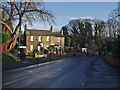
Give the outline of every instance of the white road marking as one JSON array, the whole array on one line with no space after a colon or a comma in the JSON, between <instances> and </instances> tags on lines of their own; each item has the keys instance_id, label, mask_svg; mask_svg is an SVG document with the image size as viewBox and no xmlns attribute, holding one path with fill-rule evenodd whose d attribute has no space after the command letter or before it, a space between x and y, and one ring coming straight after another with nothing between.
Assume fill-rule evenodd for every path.
<instances>
[{"instance_id":1,"label":"white road marking","mask_svg":"<svg viewBox=\"0 0 120 90\"><path fill-rule=\"evenodd\" d=\"M14 80L11 81L4 84L3 85L5 86L13 83L24 79L29 77L33 75L34 74L24 77Z\"/></svg>"},{"instance_id":2,"label":"white road marking","mask_svg":"<svg viewBox=\"0 0 120 90\"><path fill-rule=\"evenodd\" d=\"M56 61L47 62L45 63L41 63L36 65L32 65L27 67L19 68L11 71L16 71L23 70L35 67L48 64L50 63L54 63L55 62L60 61L62 60L58 60ZM27 78L33 75L34 74L27 76L14 80L11 81L4 84L3 85L5 86L13 83Z\"/></svg>"}]
</instances>

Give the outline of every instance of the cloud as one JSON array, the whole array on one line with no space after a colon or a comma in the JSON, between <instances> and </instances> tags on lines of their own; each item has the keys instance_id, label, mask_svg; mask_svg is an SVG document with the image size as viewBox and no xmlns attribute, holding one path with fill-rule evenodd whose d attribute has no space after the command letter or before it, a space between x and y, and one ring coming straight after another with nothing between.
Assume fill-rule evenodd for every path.
<instances>
[{"instance_id":1,"label":"cloud","mask_svg":"<svg viewBox=\"0 0 120 90\"><path fill-rule=\"evenodd\" d=\"M93 17L89 16L83 16L85 17L80 17L80 19L95 19Z\"/></svg>"},{"instance_id":2,"label":"cloud","mask_svg":"<svg viewBox=\"0 0 120 90\"><path fill-rule=\"evenodd\" d=\"M73 20L78 19L80 18L74 17L68 17L69 20Z\"/></svg>"},{"instance_id":3,"label":"cloud","mask_svg":"<svg viewBox=\"0 0 120 90\"><path fill-rule=\"evenodd\" d=\"M95 19L93 17L89 16L85 16L83 17L68 17L69 20L82 19Z\"/></svg>"}]
</instances>

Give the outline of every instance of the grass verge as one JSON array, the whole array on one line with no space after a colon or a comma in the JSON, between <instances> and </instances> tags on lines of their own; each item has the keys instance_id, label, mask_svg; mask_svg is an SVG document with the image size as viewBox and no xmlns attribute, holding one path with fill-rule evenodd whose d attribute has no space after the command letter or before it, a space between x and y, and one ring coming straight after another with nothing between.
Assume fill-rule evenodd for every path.
<instances>
[{"instance_id":1,"label":"grass verge","mask_svg":"<svg viewBox=\"0 0 120 90\"><path fill-rule=\"evenodd\" d=\"M69 56L60 56L62 57L59 56L55 57L51 57L51 60L50 57L42 58L30 58L29 61L35 63L40 63L45 62L52 61L64 58L71 57Z\"/></svg>"},{"instance_id":2,"label":"grass verge","mask_svg":"<svg viewBox=\"0 0 120 90\"><path fill-rule=\"evenodd\" d=\"M4 66L12 64L18 64L23 63L19 61L17 56L16 56L10 52L4 52L6 53L2 53L2 65Z\"/></svg>"}]
</instances>

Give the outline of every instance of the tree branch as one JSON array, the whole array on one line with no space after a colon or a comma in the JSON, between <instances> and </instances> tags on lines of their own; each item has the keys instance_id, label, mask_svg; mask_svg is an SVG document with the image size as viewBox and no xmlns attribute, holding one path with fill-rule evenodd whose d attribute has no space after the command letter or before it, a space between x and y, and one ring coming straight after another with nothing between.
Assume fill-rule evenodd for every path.
<instances>
[{"instance_id":1,"label":"tree branch","mask_svg":"<svg viewBox=\"0 0 120 90\"><path fill-rule=\"evenodd\" d=\"M5 21L0 20L0 23L4 24L8 29L9 30L11 34L13 34L12 30L10 28L7 23L3 22Z\"/></svg>"}]
</instances>

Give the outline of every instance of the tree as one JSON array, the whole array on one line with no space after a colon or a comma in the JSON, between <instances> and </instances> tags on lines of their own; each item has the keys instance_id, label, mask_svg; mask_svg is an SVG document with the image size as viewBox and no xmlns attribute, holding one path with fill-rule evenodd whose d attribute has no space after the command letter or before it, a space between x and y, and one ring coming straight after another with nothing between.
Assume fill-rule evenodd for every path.
<instances>
[{"instance_id":1,"label":"tree","mask_svg":"<svg viewBox=\"0 0 120 90\"><path fill-rule=\"evenodd\" d=\"M111 11L110 15L109 13L109 18L108 23L109 25L110 23L109 28L111 28L114 35L115 38L116 36L116 32L119 33L120 33L119 27L120 29L120 23L119 19L120 19L119 13L120 11L119 10L120 6L118 4L118 8L113 10L114 11Z\"/></svg>"},{"instance_id":2,"label":"tree","mask_svg":"<svg viewBox=\"0 0 120 90\"><path fill-rule=\"evenodd\" d=\"M66 26L63 26L62 29L63 29L63 33L65 38L65 46L68 46L69 39L69 35L68 30Z\"/></svg>"},{"instance_id":3,"label":"tree","mask_svg":"<svg viewBox=\"0 0 120 90\"><path fill-rule=\"evenodd\" d=\"M29 22L30 25L32 25L32 21L35 20L40 19L42 21L51 23L52 22L53 24L54 20L54 16L51 14L53 13L45 9L42 2L34 2L28 1L30 2L3 2L1 6L0 4L0 8L4 11L4 18L1 19L3 20L0 20L1 23L5 25L10 32L12 36L12 38L9 45L8 50L9 52L16 44L17 38L19 30L23 23L24 22ZM16 26L15 25L15 29L12 30L11 27L11 23L12 21L12 26L15 21L15 23L18 22ZM6 23L6 19L7 21L11 21L9 23Z\"/></svg>"}]
</instances>

